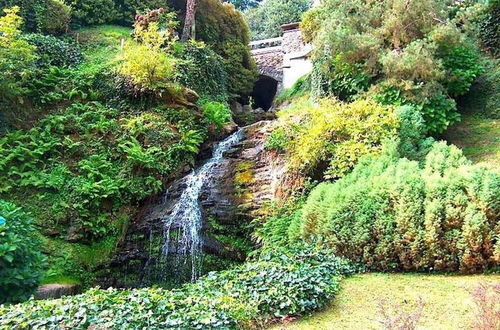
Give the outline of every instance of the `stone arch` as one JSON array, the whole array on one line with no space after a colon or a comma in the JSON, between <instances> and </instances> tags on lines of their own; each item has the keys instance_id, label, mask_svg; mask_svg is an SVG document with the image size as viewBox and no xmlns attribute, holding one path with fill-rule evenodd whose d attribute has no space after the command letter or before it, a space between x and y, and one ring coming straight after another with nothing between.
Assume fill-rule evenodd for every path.
<instances>
[{"instance_id":1,"label":"stone arch","mask_svg":"<svg viewBox=\"0 0 500 330\"><path fill-rule=\"evenodd\" d=\"M280 86L280 82L273 77L266 75L260 74L259 78L255 84L251 95L254 101L254 108L260 108L266 111L270 109L273 103L276 94Z\"/></svg>"}]
</instances>

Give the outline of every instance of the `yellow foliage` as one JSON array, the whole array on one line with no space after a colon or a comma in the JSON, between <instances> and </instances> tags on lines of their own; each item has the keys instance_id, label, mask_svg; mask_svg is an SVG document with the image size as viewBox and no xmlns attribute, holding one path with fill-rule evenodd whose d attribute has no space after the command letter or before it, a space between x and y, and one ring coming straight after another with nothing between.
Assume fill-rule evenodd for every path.
<instances>
[{"instance_id":1,"label":"yellow foliage","mask_svg":"<svg viewBox=\"0 0 500 330\"><path fill-rule=\"evenodd\" d=\"M285 147L290 155L291 166L306 172L311 172L326 165L327 169L324 175L328 178L334 178L343 176L352 169L360 157L367 154L374 154L381 151L381 144L383 140L394 137L397 133L398 119L394 108L381 106L374 101L366 100L359 100L349 104L342 103L334 99L322 99L316 106L302 100L299 102L300 106L280 112L280 125L284 129L290 140Z\"/></svg>"},{"instance_id":2,"label":"yellow foliage","mask_svg":"<svg viewBox=\"0 0 500 330\"><path fill-rule=\"evenodd\" d=\"M123 56L124 61L120 68L120 73L130 78L138 87L142 89L157 90L167 86L174 76L175 64L175 59L161 50L154 49L145 44L129 43L125 48Z\"/></svg>"}]
</instances>

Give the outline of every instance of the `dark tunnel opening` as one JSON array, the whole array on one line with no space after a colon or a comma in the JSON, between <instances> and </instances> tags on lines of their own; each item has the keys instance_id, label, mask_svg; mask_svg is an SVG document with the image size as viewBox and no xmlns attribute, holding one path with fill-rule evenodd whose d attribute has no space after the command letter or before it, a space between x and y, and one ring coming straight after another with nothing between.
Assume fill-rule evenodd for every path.
<instances>
[{"instance_id":1,"label":"dark tunnel opening","mask_svg":"<svg viewBox=\"0 0 500 330\"><path fill-rule=\"evenodd\" d=\"M251 95L254 101L254 108L261 108L266 111L270 109L277 91L278 85L278 81L272 78L267 76L261 75L255 84Z\"/></svg>"}]
</instances>

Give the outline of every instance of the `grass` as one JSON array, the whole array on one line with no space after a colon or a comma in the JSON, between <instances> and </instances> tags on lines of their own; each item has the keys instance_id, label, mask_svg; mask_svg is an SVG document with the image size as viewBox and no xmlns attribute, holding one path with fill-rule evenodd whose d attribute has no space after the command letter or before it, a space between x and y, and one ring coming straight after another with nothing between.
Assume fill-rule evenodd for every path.
<instances>
[{"instance_id":1,"label":"grass","mask_svg":"<svg viewBox=\"0 0 500 330\"><path fill-rule=\"evenodd\" d=\"M464 115L461 122L453 126L446 132L445 137L447 141L463 149L464 155L476 163L485 163L500 168L500 119L489 119L474 115Z\"/></svg>"},{"instance_id":2,"label":"grass","mask_svg":"<svg viewBox=\"0 0 500 330\"><path fill-rule=\"evenodd\" d=\"M500 283L500 275L473 275L469 276L453 275L397 274L389 274L373 273L356 275L346 279L342 282L342 289L332 304L324 310L313 315L286 325L276 325L274 329L298 330L315 329L383 329L380 322L379 304L382 299L386 299L391 304L395 304L402 310L410 312L415 310L420 296L425 304L422 318L419 324L419 328L432 329L460 329L469 328L475 317L476 310L473 300L468 290L477 287L481 282Z\"/></svg>"}]
</instances>

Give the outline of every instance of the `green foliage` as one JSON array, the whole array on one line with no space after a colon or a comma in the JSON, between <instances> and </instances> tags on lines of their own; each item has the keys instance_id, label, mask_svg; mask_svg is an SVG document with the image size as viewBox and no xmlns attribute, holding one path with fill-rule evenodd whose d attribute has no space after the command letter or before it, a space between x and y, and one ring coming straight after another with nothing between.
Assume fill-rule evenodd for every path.
<instances>
[{"instance_id":1,"label":"green foliage","mask_svg":"<svg viewBox=\"0 0 500 330\"><path fill-rule=\"evenodd\" d=\"M431 270L473 272L482 271L500 265L500 249L498 219L500 204L498 198L500 191L500 173L494 169L478 166L471 166L459 149L436 141L422 164L399 157L394 144L390 144L382 156L364 158L352 173L335 183L323 183L313 190L302 210L300 232L302 239L322 239L339 255L364 263L369 269L384 270L427 271Z\"/></svg>"},{"instance_id":2,"label":"green foliage","mask_svg":"<svg viewBox=\"0 0 500 330\"><path fill-rule=\"evenodd\" d=\"M254 8L258 6L261 0L229 0L226 2L228 2L234 5L237 10L243 11L247 9Z\"/></svg>"},{"instance_id":3,"label":"green foliage","mask_svg":"<svg viewBox=\"0 0 500 330\"><path fill-rule=\"evenodd\" d=\"M30 301L23 304L0 308L0 326L5 327L17 326L21 328L30 328L40 326L57 327L63 325L71 327L86 328L94 324L111 328L234 328L257 325L266 320L301 315L324 306L339 290L339 280L342 274L350 274L354 270L346 261L335 257L326 251L302 246L287 250L281 249L271 254L263 255L257 260L231 270L211 273L192 284L188 284L180 289L170 291L159 288L124 290L111 289L107 290L92 289L84 294L55 300Z\"/></svg>"},{"instance_id":4,"label":"green foliage","mask_svg":"<svg viewBox=\"0 0 500 330\"><path fill-rule=\"evenodd\" d=\"M14 131L0 140L0 172L4 179L0 184L0 192L5 195L22 195L33 200L32 209L33 213L47 231L60 230L60 238L70 237L74 241L88 241L121 231L114 222L118 211L125 206L160 191L163 179L180 166L192 161L204 137L201 126L188 111L174 110L159 108L139 115L119 113L98 103L76 104L71 106L60 114L46 117L30 131Z\"/></svg>"},{"instance_id":5,"label":"green foliage","mask_svg":"<svg viewBox=\"0 0 500 330\"><path fill-rule=\"evenodd\" d=\"M312 84L313 96L333 95L343 100L352 100L374 85L388 86L398 90L399 96L396 105L411 104L421 110L430 134L439 134L459 119L453 99L466 93L473 82L482 70L478 48L470 38L471 32L465 18L457 14L453 17L454 6L448 6L448 1L444 0L407 1L403 0L366 1L360 0L348 1L336 0L328 0L310 11L305 15L302 27L306 40L314 43Z\"/></svg>"},{"instance_id":6,"label":"green foliage","mask_svg":"<svg viewBox=\"0 0 500 330\"><path fill-rule=\"evenodd\" d=\"M45 33L54 34L62 34L68 32L71 16L71 11L70 7L65 4L62 0L46 0L41 8L37 11L36 15L37 31Z\"/></svg>"},{"instance_id":7,"label":"green foliage","mask_svg":"<svg viewBox=\"0 0 500 330\"><path fill-rule=\"evenodd\" d=\"M381 144L383 140L394 137L398 124L396 113L392 107L383 107L372 101L361 100L348 104L344 104L332 99L322 99L316 107L308 104L297 104L293 107L279 113L280 125L283 129L288 140L285 147L289 153L292 166L301 170L308 174L318 175L322 177L323 173L327 178L335 178L343 176L351 170L362 155L378 153L381 149Z\"/></svg>"},{"instance_id":8,"label":"green foliage","mask_svg":"<svg viewBox=\"0 0 500 330\"><path fill-rule=\"evenodd\" d=\"M83 60L83 56L78 46L49 35L35 34L27 34L22 36L22 40L26 41L31 45L36 46L37 64L39 67L50 66L69 67L78 64Z\"/></svg>"},{"instance_id":9,"label":"green foliage","mask_svg":"<svg viewBox=\"0 0 500 330\"><path fill-rule=\"evenodd\" d=\"M311 78L310 75L305 75L297 80L291 88L282 90L275 98L274 103L278 105L288 101L292 101L294 98L298 98L304 95L310 91Z\"/></svg>"},{"instance_id":10,"label":"green foliage","mask_svg":"<svg viewBox=\"0 0 500 330\"><path fill-rule=\"evenodd\" d=\"M258 76L256 64L251 55L249 47L249 30L242 13L235 9L233 5L215 0L200 0L197 11L196 18L196 39L206 42L213 50L223 58L223 64L228 76L228 91L231 97L238 95L249 95Z\"/></svg>"},{"instance_id":11,"label":"green foliage","mask_svg":"<svg viewBox=\"0 0 500 330\"><path fill-rule=\"evenodd\" d=\"M177 81L181 84L197 92L202 98L206 97L226 103L228 96L228 78L222 58L212 50L209 46L192 41L189 41L178 45L177 49L174 50L174 54L178 61L176 66L177 70Z\"/></svg>"},{"instance_id":12,"label":"green foliage","mask_svg":"<svg viewBox=\"0 0 500 330\"><path fill-rule=\"evenodd\" d=\"M489 3L489 7L487 13L486 18L482 24L480 34L481 41L485 48L490 51L493 55L498 57L500 54L500 1L496 0L491 0Z\"/></svg>"},{"instance_id":13,"label":"green foliage","mask_svg":"<svg viewBox=\"0 0 500 330\"><path fill-rule=\"evenodd\" d=\"M228 124L232 119L231 111L227 105L219 102L210 101L202 103L203 113L210 123L216 125L216 127L220 129L224 127L224 125Z\"/></svg>"},{"instance_id":14,"label":"green foliage","mask_svg":"<svg viewBox=\"0 0 500 330\"><path fill-rule=\"evenodd\" d=\"M65 3L71 7L72 18L71 20L73 25L80 27L81 26L108 24L116 21L118 14L114 0L65 0Z\"/></svg>"},{"instance_id":15,"label":"green foliage","mask_svg":"<svg viewBox=\"0 0 500 330\"><path fill-rule=\"evenodd\" d=\"M170 85L174 78L175 68L175 59L169 54L166 51L174 40L173 32L168 27L175 26L176 22L168 23L173 17L166 17L167 21L167 30L162 30L162 21L152 21L142 25L142 21L137 21L135 25L134 34L136 41L127 45L123 54L123 62L120 68L119 72L131 80L138 90L154 91L161 94L161 90L166 88ZM138 19L143 19L143 16L139 16Z\"/></svg>"},{"instance_id":16,"label":"green foliage","mask_svg":"<svg viewBox=\"0 0 500 330\"><path fill-rule=\"evenodd\" d=\"M40 250L41 248L39 240L32 225L30 216L19 208L13 204L0 200L0 303L6 303L19 302L25 300L35 291L43 275L43 271L45 259Z\"/></svg>"},{"instance_id":17,"label":"green foliage","mask_svg":"<svg viewBox=\"0 0 500 330\"><path fill-rule=\"evenodd\" d=\"M22 23L22 18L16 14L19 12L19 7L14 7L11 9L4 9L4 16L0 17L0 74L2 78L0 81L0 104L5 100L16 100L26 93L23 83L29 79L34 66L35 56L34 52L35 48L19 38L21 32L20 27Z\"/></svg>"},{"instance_id":18,"label":"green foliage","mask_svg":"<svg viewBox=\"0 0 500 330\"><path fill-rule=\"evenodd\" d=\"M268 0L260 3L258 7L250 9L245 13L245 15L249 23L252 40L264 39L281 36L281 25L300 21L302 14L310 8L311 4L311 0Z\"/></svg>"},{"instance_id":19,"label":"green foliage","mask_svg":"<svg viewBox=\"0 0 500 330\"><path fill-rule=\"evenodd\" d=\"M438 134L443 133L446 128L452 124L460 121L460 114L456 112L456 104L454 100L447 97L443 91L438 86L433 85L429 86L410 86L407 90L403 90L404 86L393 87L388 84L383 84L374 87L374 91L376 91L375 99L382 104L399 106L404 105L410 105L420 112L425 122L429 133Z\"/></svg>"},{"instance_id":20,"label":"green foliage","mask_svg":"<svg viewBox=\"0 0 500 330\"><path fill-rule=\"evenodd\" d=\"M266 143L266 148L277 151L282 152L286 150L286 146L289 141L289 137L287 136L285 131L283 128L279 127L279 128L274 129L269 136L269 138Z\"/></svg>"},{"instance_id":21,"label":"green foliage","mask_svg":"<svg viewBox=\"0 0 500 330\"><path fill-rule=\"evenodd\" d=\"M120 73L131 79L134 84L140 90L148 90L157 91L168 86L173 81L175 70L175 62L173 58L160 49L151 49L145 45L134 43L129 43L126 47L123 56L124 61L120 69Z\"/></svg>"},{"instance_id":22,"label":"green foliage","mask_svg":"<svg viewBox=\"0 0 500 330\"><path fill-rule=\"evenodd\" d=\"M495 119L500 119L500 69L499 60L486 60L484 64L485 69L482 75L480 75L476 81L471 87L470 92L462 97L460 101L461 110L484 118Z\"/></svg>"},{"instance_id":23,"label":"green foliage","mask_svg":"<svg viewBox=\"0 0 500 330\"><path fill-rule=\"evenodd\" d=\"M0 9L6 9L17 5L20 9L19 14L25 22L24 29L31 32L39 32L55 34L60 34L66 32L68 28L70 20L70 8L61 1L59 0L0 0Z\"/></svg>"}]
</instances>

